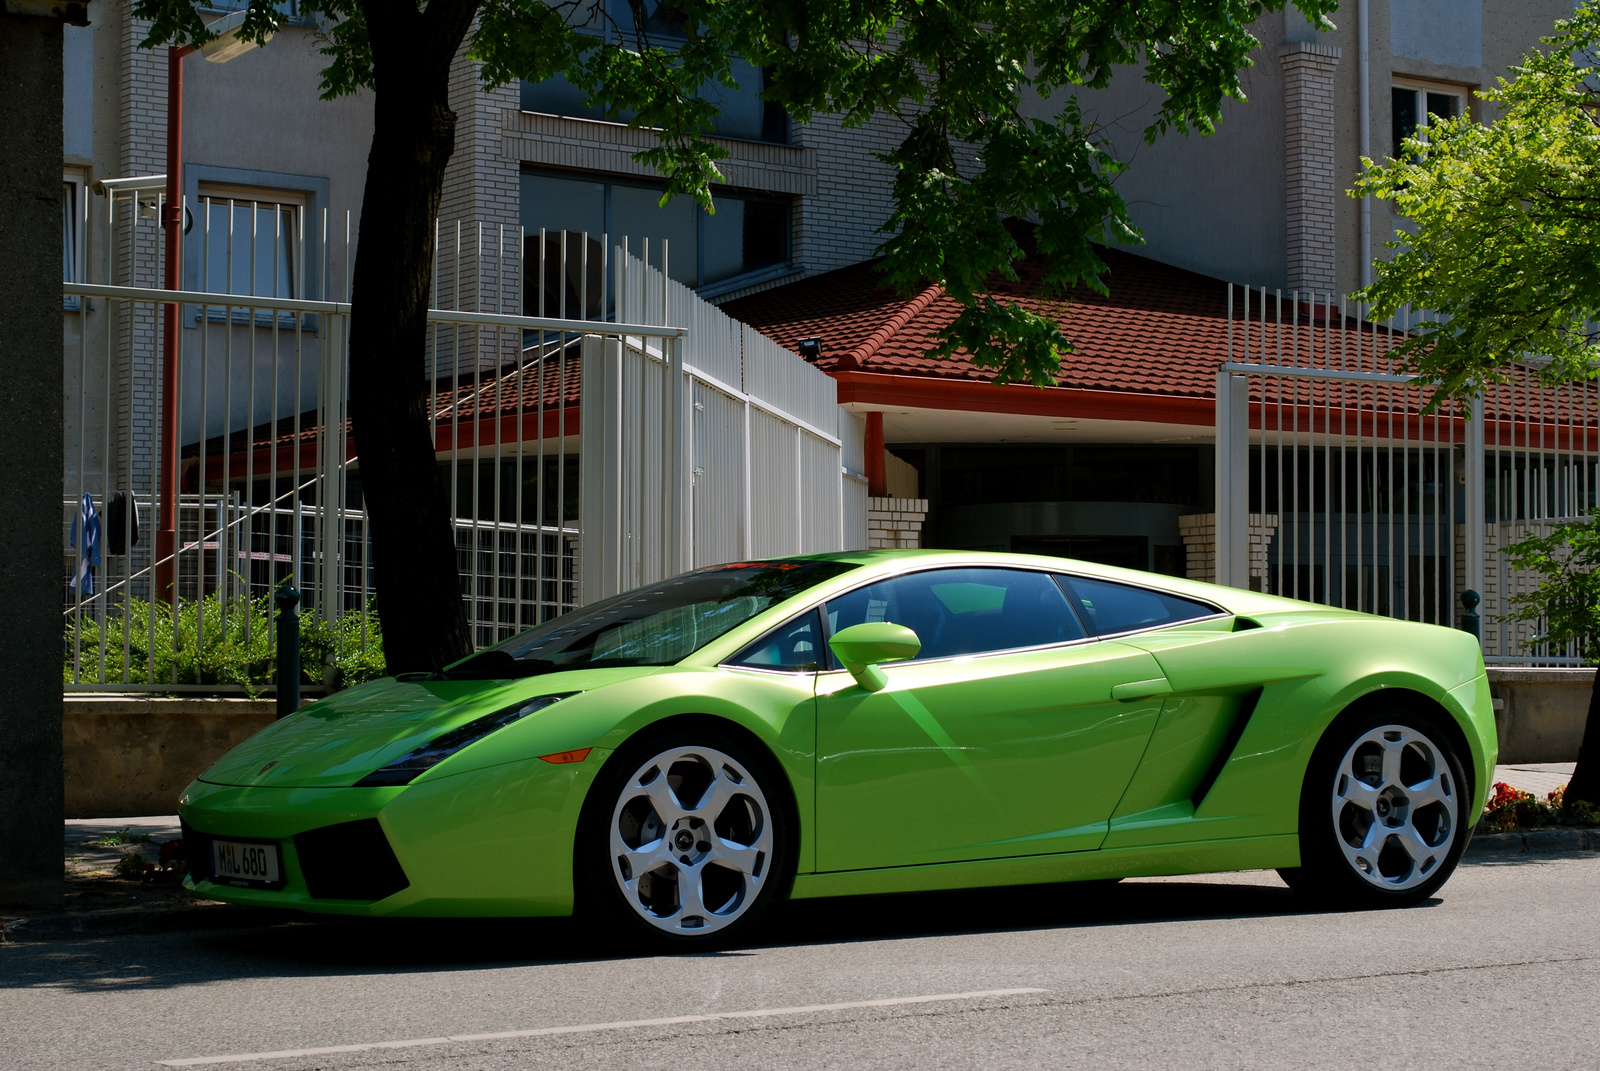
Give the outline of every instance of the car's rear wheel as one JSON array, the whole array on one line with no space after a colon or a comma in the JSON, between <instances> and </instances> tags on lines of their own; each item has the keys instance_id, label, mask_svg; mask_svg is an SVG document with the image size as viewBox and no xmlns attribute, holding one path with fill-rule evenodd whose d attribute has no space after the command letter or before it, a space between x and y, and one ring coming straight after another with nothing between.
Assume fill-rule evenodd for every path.
<instances>
[{"instance_id":1,"label":"car's rear wheel","mask_svg":"<svg viewBox=\"0 0 1600 1071\"><path fill-rule=\"evenodd\" d=\"M1408 906L1431 896L1450 876L1470 837L1471 788L1451 736L1429 716L1392 710L1376 711L1336 724L1319 745L1309 767L1300 805L1301 867L1279 871L1292 888L1331 906L1350 907Z\"/></svg>"},{"instance_id":2,"label":"car's rear wheel","mask_svg":"<svg viewBox=\"0 0 1600 1071\"><path fill-rule=\"evenodd\" d=\"M600 912L627 932L660 942L692 945L728 942L747 932L792 876L787 789L770 758L734 737L710 730L686 730L650 735L615 754L593 788L578 838L579 895L590 901L577 906Z\"/></svg>"}]
</instances>

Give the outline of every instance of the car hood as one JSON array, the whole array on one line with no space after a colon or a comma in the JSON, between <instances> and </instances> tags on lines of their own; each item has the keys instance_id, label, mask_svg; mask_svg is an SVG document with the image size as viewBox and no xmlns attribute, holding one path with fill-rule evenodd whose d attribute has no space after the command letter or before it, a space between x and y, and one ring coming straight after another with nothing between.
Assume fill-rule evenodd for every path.
<instances>
[{"instance_id":1,"label":"car hood","mask_svg":"<svg viewBox=\"0 0 1600 1071\"><path fill-rule=\"evenodd\" d=\"M628 667L560 672L513 680L398 680L387 678L344 691L307 706L236 746L202 774L198 780L219 785L267 787L346 787L442 733L483 716L537 696L569 692L582 692L661 671L661 667ZM548 717L547 710L528 717Z\"/></svg>"}]
</instances>

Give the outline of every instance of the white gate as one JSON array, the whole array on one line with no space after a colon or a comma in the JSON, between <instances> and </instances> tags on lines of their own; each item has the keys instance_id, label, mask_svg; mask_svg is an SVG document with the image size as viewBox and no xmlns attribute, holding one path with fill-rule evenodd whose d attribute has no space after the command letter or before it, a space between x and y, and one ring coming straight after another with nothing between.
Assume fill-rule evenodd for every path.
<instances>
[{"instance_id":1,"label":"white gate","mask_svg":"<svg viewBox=\"0 0 1600 1071\"><path fill-rule=\"evenodd\" d=\"M866 545L858 419L837 409L832 380L665 278L642 245L639 257L578 235L539 235L537 248L516 229L459 224L441 227L427 353L434 389L431 417L439 465L448 469L463 590L477 643L488 644L601 595L702 564L754 555ZM311 611L341 628L341 642L366 644L371 581L360 473L346 410L348 302L329 298L349 262L349 224L340 249L328 223L230 200L192 205L199 280L224 282L226 290L162 290L158 178L110 184L103 205L103 282L68 284L68 439L62 521L67 688L217 688L157 668L157 648L205 650L224 639L270 655L265 602L280 580L293 578ZM559 304L545 317L547 281ZM180 324L168 345L168 309Z\"/></svg>"},{"instance_id":2,"label":"white gate","mask_svg":"<svg viewBox=\"0 0 1600 1071\"><path fill-rule=\"evenodd\" d=\"M1499 549L1556 521L1581 517L1596 504L1600 411L1593 385L1552 388L1539 383L1537 367L1517 366L1505 384L1492 385L1466 410L1451 402L1425 413L1428 396L1387 357L1410 328L1405 319L1377 322L1362 307L1323 295L1272 294L1229 287L1229 350L1217 376L1216 578L1219 582L1384 615L1450 626L1460 624L1463 592L1477 591L1486 661L1553 664L1574 661L1573 653L1536 643L1537 627L1505 621L1509 598L1536 581L1509 568Z\"/></svg>"}]
</instances>

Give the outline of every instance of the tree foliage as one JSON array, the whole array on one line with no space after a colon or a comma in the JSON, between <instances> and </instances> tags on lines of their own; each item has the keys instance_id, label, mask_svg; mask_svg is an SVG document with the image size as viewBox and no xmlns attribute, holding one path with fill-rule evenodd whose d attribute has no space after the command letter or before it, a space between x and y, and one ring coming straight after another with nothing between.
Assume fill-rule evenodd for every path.
<instances>
[{"instance_id":1,"label":"tree foliage","mask_svg":"<svg viewBox=\"0 0 1600 1071\"><path fill-rule=\"evenodd\" d=\"M469 46L490 85L563 73L597 105L659 133L658 143L637 156L667 180L666 196L692 196L708 207L725 149L709 137L716 110L704 86L736 87L735 59L767 70L765 96L800 123L828 113L855 127L883 112L898 119L905 136L884 158L894 169L892 214L883 222L885 269L889 282L906 291L936 281L966 307L945 334L941 352L966 349L1000 381L1050 382L1068 343L1053 321L989 294L992 278L1014 278L1024 251L1003 223L1009 216L1034 221L1047 297L1081 283L1103 292L1105 269L1094 244L1140 240L1113 182L1123 166L1077 105L1077 89L1104 87L1118 68L1137 68L1163 95L1144 136L1150 140L1167 131L1212 133L1226 98L1244 99L1239 76L1257 43L1247 26L1285 0L1139 0L1109 4L1085 0L771 0L431 0L415 7L412 32L425 33L451 9L476 13ZM352 0L301 0L299 11L317 17L325 57L322 91L329 98L378 84L365 4ZM134 13L153 21L146 44L205 40L206 32L194 0L135 0ZM280 18L274 0L252 0L243 36L259 41ZM1337 0L1294 0L1302 12L1324 28Z\"/></svg>"},{"instance_id":2,"label":"tree foliage","mask_svg":"<svg viewBox=\"0 0 1600 1071\"><path fill-rule=\"evenodd\" d=\"M1549 383L1592 379L1596 373L1596 322L1600 320L1600 8L1591 0L1562 22L1512 74L1478 95L1501 112L1491 125L1466 117L1431 121L1421 136L1406 140L1401 158L1367 165L1353 192L1389 200L1409 224L1388 246L1396 255L1376 265L1376 281L1363 293L1381 316L1406 308L1430 310L1398 353L1444 396L1469 397L1483 384L1503 380L1509 367L1523 361L1539 366Z\"/></svg>"},{"instance_id":3,"label":"tree foliage","mask_svg":"<svg viewBox=\"0 0 1600 1071\"><path fill-rule=\"evenodd\" d=\"M1585 663L1600 663L1600 526L1587 519L1556 524L1549 533L1531 536L1504 549L1503 554L1512 569L1533 573L1540 578L1536 589L1513 596L1508 620L1533 623L1540 629L1535 641L1559 647L1574 644Z\"/></svg>"}]
</instances>

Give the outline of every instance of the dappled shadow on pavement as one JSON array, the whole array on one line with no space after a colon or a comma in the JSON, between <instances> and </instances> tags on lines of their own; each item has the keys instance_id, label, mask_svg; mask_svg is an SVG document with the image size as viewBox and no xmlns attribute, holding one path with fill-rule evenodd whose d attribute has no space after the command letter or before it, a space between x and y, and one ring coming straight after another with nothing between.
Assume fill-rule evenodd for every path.
<instances>
[{"instance_id":1,"label":"dappled shadow on pavement","mask_svg":"<svg viewBox=\"0 0 1600 1071\"><path fill-rule=\"evenodd\" d=\"M500 968L520 965L622 959L640 954L637 945L572 919L400 920L289 916L292 921L250 928L0 946L0 988L57 987L86 991L180 987L227 979L352 976ZM904 895L807 900L780 905L745 946L716 954L758 954L762 948L954 935L1295 914L1312 910L1281 885L1241 877L1234 885L1225 878L1046 885Z\"/></svg>"}]
</instances>

